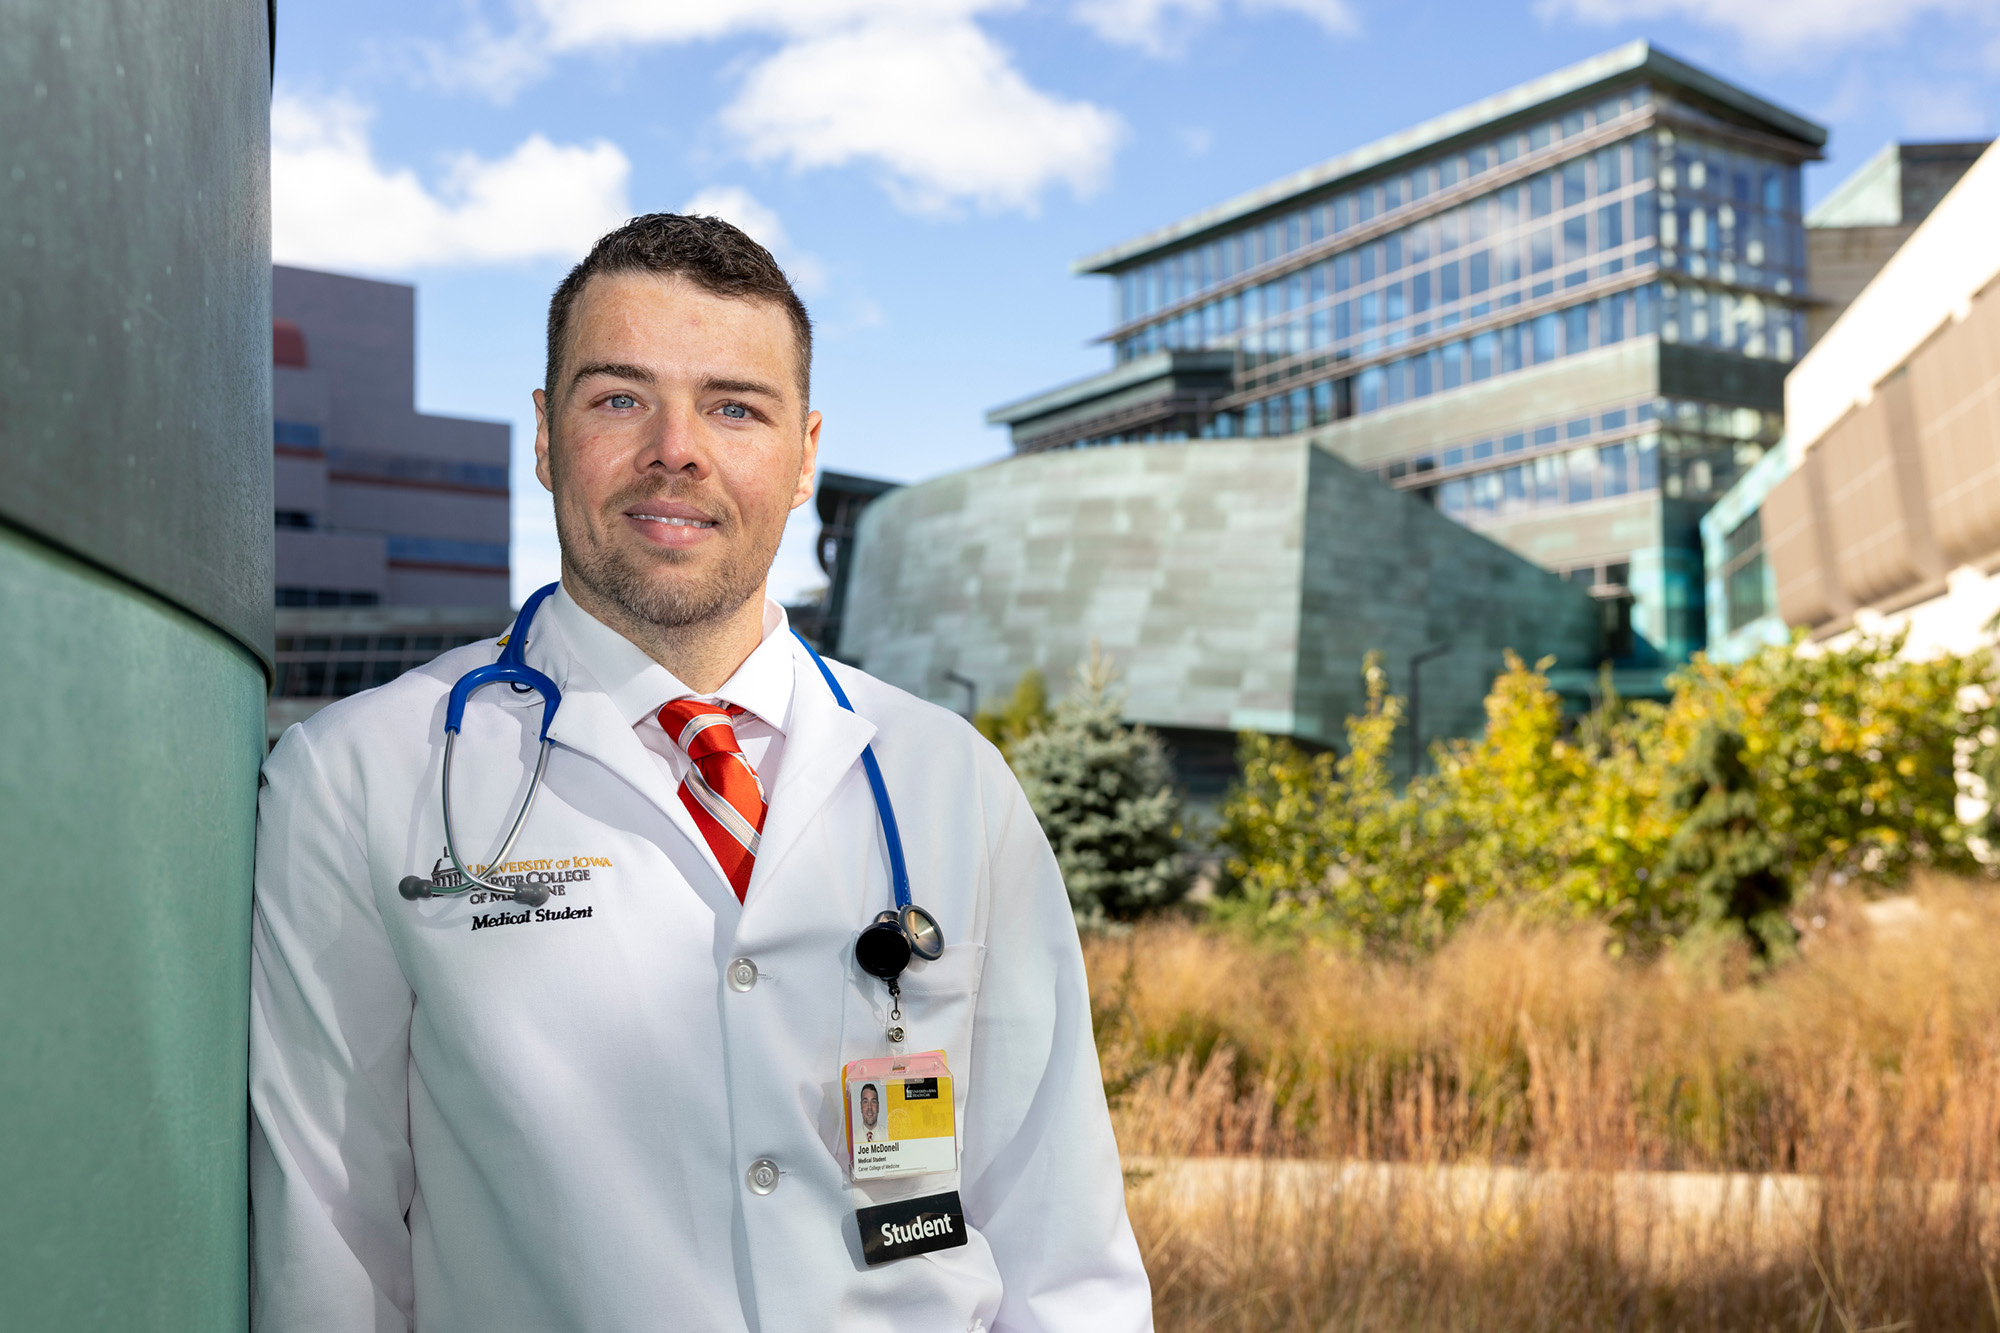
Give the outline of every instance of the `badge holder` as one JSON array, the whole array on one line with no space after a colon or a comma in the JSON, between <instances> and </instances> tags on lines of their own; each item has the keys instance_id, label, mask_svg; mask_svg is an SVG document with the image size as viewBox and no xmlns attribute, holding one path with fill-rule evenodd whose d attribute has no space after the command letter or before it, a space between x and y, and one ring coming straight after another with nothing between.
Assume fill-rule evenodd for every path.
<instances>
[{"instance_id":1,"label":"badge holder","mask_svg":"<svg viewBox=\"0 0 2000 1333\"><path fill-rule=\"evenodd\" d=\"M957 1167L954 1090L944 1051L852 1061L841 1072L851 1179L856 1184L956 1171ZM955 1190L856 1209L856 1217L865 1263L871 1266L895 1259L965 1245L968 1240L960 1197Z\"/></svg>"},{"instance_id":2,"label":"badge holder","mask_svg":"<svg viewBox=\"0 0 2000 1333\"><path fill-rule=\"evenodd\" d=\"M951 1076L943 1050L914 1055L873 1058L849 1062L842 1071L851 1179L857 1182L950 1171L957 1169L954 1096Z\"/></svg>"}]
</instances>

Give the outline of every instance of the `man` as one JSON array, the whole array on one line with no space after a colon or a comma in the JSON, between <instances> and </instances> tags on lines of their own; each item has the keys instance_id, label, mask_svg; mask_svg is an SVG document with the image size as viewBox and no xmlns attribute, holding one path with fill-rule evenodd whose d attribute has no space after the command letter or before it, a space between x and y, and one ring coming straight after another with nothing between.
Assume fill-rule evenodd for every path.
<instances>
[{"instance_id":1,"label":"man","mask_svg":"<svg viewBox=\"0 0 2000 1333\"><path fill-rule=\"evenodd\" d=\"M859 1096L860 1117L864 1131L865 1141L873 1142L879 1115L879 1091L873 1083L862 1085Z\"/></svg>"},{"instance_id":2,"label":"man","mask_svg":"<svg viewBox=\"0 0 2000 1333\"><path fill-rule=\"evenodd\" d=\"M552 298L546 383L536 394L538 476L554 495L563 580L514 645L560 691L544 782L506 864L485 871L529 792L548 701L499 683L473 694L455 743L450 792L453 845L471 870L527 895L462 894L451 868L425 882L447 839L439 801L446 695L497 646L474 644L291 728L270 755L260 811L252 1011L254 1309L260 1329L470 1330L1145 1329L1151 1317L1096 1066L1080 951L1058 871L1032 814L1000 757L957 717L838 665L846 712L764 589L788 511L809 499L821 417L809 409L810 323L769 254L716 219L651 215L603 238ZM942 1050L953 1078L957 1170L855 1183L847 1155L841 1076L850 1062ZM901 973L898 994L856 965L856 933L895 900L863 750L873 752L896 806L913 894L941 926L947 947Z\"/></svg>"}]
</instances>

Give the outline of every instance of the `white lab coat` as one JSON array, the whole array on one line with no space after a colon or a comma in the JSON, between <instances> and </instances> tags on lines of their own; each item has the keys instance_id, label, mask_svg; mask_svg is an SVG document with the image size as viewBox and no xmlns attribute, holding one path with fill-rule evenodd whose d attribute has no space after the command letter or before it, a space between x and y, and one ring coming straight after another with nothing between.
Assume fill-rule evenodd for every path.
<instances>
[{"instance_id":1,"label":"white lab coat","mask_svg":"<svg viewBox=\"0 0 2000 1333\"><path fill-rule=\"evenodd\" d=\"M402 876L430 874L443 846L438 794L445 695L462 672L495 658L493 642L469 646L287 731L266 763L257 857L251 1064L254 1309L260 1330L425 1330L1130 1330L1151 1328L1149 1291L1124 1209L1121 1173L1101 1088L1080 949L1056 864L1021 791L997 753L960 719L852 669L833 666L858 713L844 712L796 644L793 709L747 902L740 907L665 773L574 656L544 607L526 657L563 689L546 783L511 859L559 881L543 910L571 915L474 929L515 904L399 897ZM857 930L892 901L883 840L859 754L871 742L896 805L915 895L942 923L947 952L903 977L904 1051L945 1050L955 1079L961 1169L953 1175L849 1185L838 1074L844 1061L886 1054L887 989L852 962ZM528 783L542 711L500 685L482 690L468 707L454 763L454 816L466 855L489 856ZM861 1262L856 1207L956 1188L963 1198L970 1243L869 1268ZM754 960L760 977L747 993L728 988L723 969L737 956ZM783 1171L773 1193L752 1193L744 1173L760 1157Z\"/></svg>"}]
</instances>

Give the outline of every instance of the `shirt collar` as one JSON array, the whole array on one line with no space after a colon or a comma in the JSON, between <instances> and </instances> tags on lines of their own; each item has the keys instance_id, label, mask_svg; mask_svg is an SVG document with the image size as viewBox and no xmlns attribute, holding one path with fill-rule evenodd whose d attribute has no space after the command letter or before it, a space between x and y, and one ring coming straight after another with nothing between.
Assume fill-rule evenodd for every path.
<instances>
[{"instance_id":1,"label":"shirt collar","mask_svg":"<svg viewBox=\"0 0 2000 1333\"><path fill-rule=\"evenodd\" d=\"M559 587L546 606L576 659L590 674L628 725L637 725L655 714L664 703L697 693L620 633L601 622L574 601L565 587ZM781 605L765 598L761 642L712 697L742 707L782 734L788 729L795 684L795 659L790 649L787 617Z\"/></svg>"}]
</instances>

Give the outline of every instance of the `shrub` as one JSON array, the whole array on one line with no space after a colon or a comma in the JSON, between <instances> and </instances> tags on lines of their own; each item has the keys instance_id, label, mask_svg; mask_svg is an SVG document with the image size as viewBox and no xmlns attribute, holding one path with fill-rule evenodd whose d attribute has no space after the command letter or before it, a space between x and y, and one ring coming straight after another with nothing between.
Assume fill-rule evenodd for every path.
<instances>
[{"instance_id":1,"label":"shrub","mask_svg":"<svg viewBox=\"0 0 2000 1333\"><path fill-rule=\"evenodd\" d=\"M1801 885L1859 877L1893 883L1920 866L1963 874L1979 871L1968 828L1955 815L1961 773L1990 771L1992 665L1985 656L1902 661L1900 639L1866 639L1837 651L1776 647L1740 665L1697 659L1673 678L1666 703L1607 701L1569 730L1545 675L1510 655L1488 698L1485 735L1432 746L1436 772L1395 791L1387 762L1402 703L1387 693L1378 661L1368 661L1366 712L1347 721L1347 753L1308 755L1288 741L1250 734L1241 739L1242 780L1225 803L1218 839L1229 878L1221 914L1260 929L1323 928L1362 944L1431 947L1471 912L1496 901L1548 918L1591 918L1613 926L1623 944L1656 942L1706 919L1749 933L1763 952L1786 936L1781 914Z\"/></svg>"},{"instance_id":2,"label":"shrub","mask_svg":"<svg viewBox=\"0 0 2000 1333\"><path fill-rule=\"evenodd\" d=\"M1153 731L1123 724L1112 665L1095 652L1077 669L1074 688L1054 707L1047 725L1014 743L1009 759L1057 856L1079 925L1129 919L1178 900L1186 891L1187 877L1181 853L1181 814L1164 748Z\"/></svg>"},{"instance_id":3,"label":"shrub","mask_svg":"<svg viewBox=\"0 0 2000 1333\"><path fill-rule=\"evenodd\" d=\"M1046 727L1051 717L1044 678L1039 670L1031 668L1022 674L1007 702L998 708L979 709L974 719L974 726L1006 756L1023 740Z\"/></svg>"}]
</instances>

